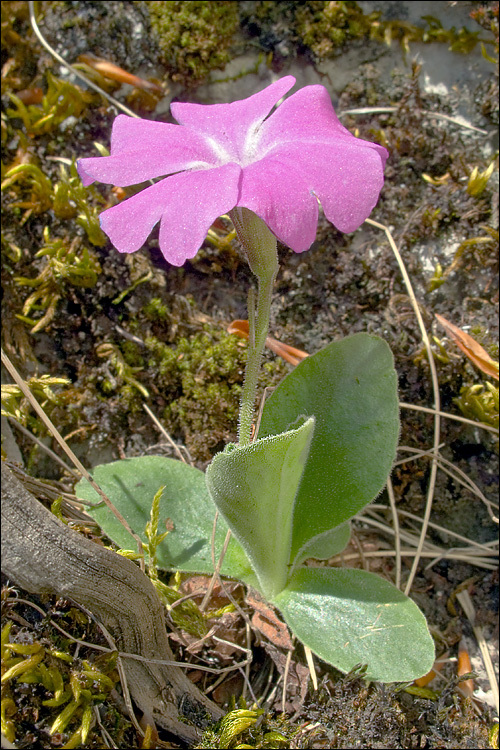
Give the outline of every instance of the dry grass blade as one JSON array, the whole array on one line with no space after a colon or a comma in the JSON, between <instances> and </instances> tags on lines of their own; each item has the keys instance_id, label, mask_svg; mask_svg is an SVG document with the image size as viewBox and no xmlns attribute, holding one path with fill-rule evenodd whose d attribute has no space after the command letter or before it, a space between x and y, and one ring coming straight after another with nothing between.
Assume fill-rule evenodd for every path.
<instances>
[{"instance_id":1,"label":"dry grass blade","mask_svg":"<svg viewBox=\"0 0 500 750\"><path fill-rule=\"evenodd\" d=\"M398 263L419 327L424 345L428 356L432 382L434 401L434 430L433 453L425 511L418 548L409 576L404 593L408 595L418 568L420 554L423 549L428 525L432 508L438 463L440 436L440 398L438 378L433 354L430 342L413 288L403 260L390 231L386 226L370 219L365 219L367 223L384 231Z\"/></svg>"},{"instance_id":2,"label":"dry grass blade","mask_svg":"<svg viewBox=\"0 0 500 750\"><path fill-rule=\"evenodd\" d=\"M200 610L204 611L207 606L211 596L214 586L218 581L222 586L222 582L220 578L220 572L222 565L231 537L231 530L227 531L223 546L218 560L215 562L215 541L216 527L219 514L218 510L216 510L212 531L211 544L212 563L214 567L214 572L212 576L206 593L200 605Z\"/></svg>"},{"instance_id":3,"label":"dry grass blade","mask_svg":"<svg viewBox=\"0 0 500 750\"><path fill-rule=\"evenodd\" d=\"M445 412L439 412L439 416L462 422L463 423L489 431L497 435L499 434L499 430L492 426L457 415L452 414ZM435 413L435 409L420 406L403 402L399 402L399 406L402 408L434 414Z\"/></svg>"},{"instance_id":4,"label":"dry grass blade","mask_svg":"<svg viewBox=\"0 0 500 750\"><path fill-rule=\"evenodd\" d=\"M448 548L443 548L426 540L423 548L418 554L423 558L430 558L431 562L425 567L430 569L438 560L445 559L460 560L484 569L492 570L496 569L495 560L497 556L497 542L483 544L476 542L436 524L429 522L428 526L440 532L448 535L464 543L464 546ZM394 528L386 522L384 516L379 513L387 510L386 506L380 505L372 505L364 510L362 514L356 517L358 521L377 529L390 536L395 534ZM411 558L416 556L420 535L418 530L399 527L399 539L410 547L400 548L399 553L402 558L407 557ZM362 559L364 563L371 558L396 556L396 550L391 548L373 551L365 551L348 555L343 554L338 558L343 563L349 560ZM422 524L423 519L405 511L398 511L404 517Z\"/></svg>"},{"instance_id":5,"label":"dry grass blade","mask_svg":"<svg viewBox=\"0 0 500 750\"><path fill-rule=\"evenodd\" d=\"M53 451L40 440L25 428L21 424L11 417L8 417L9 423L13 425L17 429L26 437L37 445L37 447L63 468L68 473L78 479L80 478L79 473L70 467Z\"/></svg>"},{"instance_id":6,"label":"dry grass blade","mask_svg":"<svg viewBox=\"0 0 500 750\"><path fill-rule=\"evenodd\" d=\"M473 603L467 590L457 593L457 598L461 605L472 626L479 646L494 698L496 711L498 717L499 709L499 689L497 680L491 658L486 642L483 627L476 625L476 615Z\"/></svg>"},{"instance_id":7,"label":"dry grass blade","mask_svg":"<svg viewBox=\"0 0 500 750\"><path fill-rule=\"evenodd\" d=\"M439 455L438 463L441 470L453 479L459 484L473 493L477 498L483 502L492 520L498 524L499 520L492 510L493 507L498 508L498 504L493 501L488 499L471 478L460 469L441 455ZM395 462L394 466L406 463L423 457L430 458L433 454L429 451L423 451L405 446L399 446L398 450L403 450L415 454L407 459L402 459Z\"/></svg>"},{"instance_id":8,"label":"dry grass blade","mask_svg":"<svg viewBox=\"0 0 500 750\"><path fill-rule=\"evenodd\" d=\"M127 115L138 119L139 116L127 107L106 92L88 78L80 71L75 68L70 64L54 50L46 40L40 30L37 23L35 9L35 4L33 0L29 0L28 4L29 8L30 22L34 32L43 47L62 65L72 72L78 78L84 82L87 86L103 96L112 104Z\"/></svg>"},{"instance_id":9,"label":"dry grass blade","mask_svg":"<svg viewBox=\"0 0 500 750\"><path fill-rule=\"evenodd\" d=\"M442 113L425 110L421 110L421 113L427 115L458 125L458 126L487 136L489 132L476 127L460 119ZM389 106L387 107L368 107L349 109L338 113L339 118L346 115L384 114L396 113L399 107L393 106Z\"/></svg>"},{"instance_id":10,"label":"dry grass blade","mask_svg":"<svg viewBox=\"0 0 500 750\"><path fill-rule=\"evenodd\" d=\"M177 456L183 463L187 463L178 445L175 443L166 430L151 410L147 405L143 403L143 407L148 415L152 420L160 432L166 439L169 444L174 450L174 451Z\"/></svg>"},{"instance_id":11,"label":"dry grass blade","mask_svg":"<svg viewBox=\"0 0 500 750\"><path fill-rule=\"evenodd\" d=\"M286 703L287 685L292 656L292 650L288 650L287 654L283 676L282 704L282 713L286 715Z\"/></svg>"},{"instance_id":12,"label":"dry grass blade","mask_svg":"<svg viewBox=\"0 0 500 750\"><path fill-rule=\"evenodd\" d=\"M121 657L112 636L102 622L98 621L90 611L80 604L79 606L91 620L93 620L104 636L109 645L110 649L118 654L116 663L122 687L124 701L131 721L139 735L143 737L144 733L136 718L128 685L127 677L123 665Z\"/></svg>"},{"instance_id":13,"label":"dry grass blade","mask_svg":"<svg viewBox=\"0 0 500 750\"><path fill-rule=\"evenodd\" d=\"M493 513L492 507L498 507L498 505L492 501L488 500L474 482L460 469L446 459L440 457L439 464L441 470L460 484L469 490L479 498L485 505L491 519L497 524L499 523L499 517Z\"/></svg>"},{"instance_id":14,"label":"dry grass blade","mask_svg":"<svg viewBox=\"0 0 500 750\"><path fill-rule=\"evenodd\" d=\"M432 449L428 450L423 450L405 446L398 446L398 451L406 451L414 454L406 458L400 459L394 462L393 469L400 465L409 463L415 461L420 458L425 457L432 457L433 451ZM440 450L446 443L442 443L438 446Z\"/></svg>"},{"instance_id":15,"label":"dry grass blade","mask_svg":"<svg viewBox=\"0 0 500 750\"><path fill-rule=\"evenodd\" d=\"M311 678L313 685L314 692L318 690L318 682L314 664L313 657L311 650L306 646L304 646L304 651Z\"/></svg>"},{"instance_id":16,"label":"dry grass blade","mask_svg":"<svg viewBox=\"0 0 500 750\"><path fill-rule=\"evenodd\" d=\"M247 665L252 659L252 655L250 649L231 643L230 645L244 652L248 656L246 660L224 668L219 668L165 659L151 659L135 654L119 651L113 646L107 647L92 643L93 642L78 639L73 636L52 619L49 619L50 625L59 631L63 636L79 646L85 647L105 653L117 652L118 656L150 664L156 664L162 666L175 666L190 669L194 668L208 673L217 674L225 674L231 671L235 671ZM29 600L18 597L9 597L4 601L13 604L23 604L31 607L37 610L44 618L47 617L47 612L33 602ZM101 623L94 619L88 611L81 605L77 605L84 611L101 627ZM220 640L215 637L214 640Z\"/></svg>"}]
</instances>

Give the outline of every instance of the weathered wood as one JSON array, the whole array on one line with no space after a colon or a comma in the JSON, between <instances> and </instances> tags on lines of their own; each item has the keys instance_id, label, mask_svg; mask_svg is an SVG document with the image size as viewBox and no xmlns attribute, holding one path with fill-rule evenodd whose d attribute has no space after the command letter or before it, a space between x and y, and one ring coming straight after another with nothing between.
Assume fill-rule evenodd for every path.
<instances>
[{"instance_id":1,"label":"weathered wood","mask_svg":"<svg viewBox=\"0 0 500 750\"><path fill-rule=\"evenodd\" d=\"M154 588L149 580L134 563L87 539L61 522L37 500L2 461L1 477L2 481L2 570L14 582L28 592L53 594L70 599L86 607L110 631L120 652L132 653L151 659L174 659L166 635L163 609ZM188 742L195 742L207 721L220 718L222 712L194 686L179 667L149 664L124 657L123 662L131 695L140 709L164 728Z\"/></svg>"}]
</instances>

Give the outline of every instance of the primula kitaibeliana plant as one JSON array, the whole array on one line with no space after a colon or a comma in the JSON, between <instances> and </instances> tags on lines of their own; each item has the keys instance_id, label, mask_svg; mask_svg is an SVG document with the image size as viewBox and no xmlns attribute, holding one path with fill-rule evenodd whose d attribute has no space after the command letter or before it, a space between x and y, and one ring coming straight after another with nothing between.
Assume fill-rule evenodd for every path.
<instances>
[{"instance_id":1,"label":"primula kitaibeliana plant","mask_svg":"<svg viewBox=\"0 0 500 750\"><path fill-rule=\"evenodd\" d=\"M257 301L249 294L249 350L241 403L238 440L216 456L205 473L172 459L150 456L122 460L95 468L94 477L137 534L144 534L153 498L162 485L161 514L175 525L157 551L159 568L209 574L229 538L221 572L256 588L277 607L296 637L323 659L345 672L364 664L367 678L388 682L413 680L431 669L435 651L423 616L414 603L389 582L366 571L304 565L307 558L327 559L343 550L350 538L349 520L382 491L394 459L399 431L397 380L389 347L377 337L359 334L337 341L300 363L281 383L264 406L257 438L251 441L257 375L268 328L272 288L278 268L277 238L298 253L307 250L315 239L319 201L327 218L342 232L355 231L368 216L379 198L387 152L381 146L355 138L338 121L324 86L306 86L273 109L296 81L288 75L246 100L206 106L182 102L170 105L178 125L117 116L112 131L110 156L81 159L77 166L85 186L95 180L125 186L166 175L171 175L101 214L101 227L120 252L135 252L160 221L160 250L169 262L177 266L195 255L216 217L229 213L258 284ZM132 537L106 508L96 506L91 512L107 534L122 548L133 547ZM90 485L82 480L77 493L88 500L100 500ZM219 514L212 551L212 531L216 509Z\"/></svg>"}]
</instances>

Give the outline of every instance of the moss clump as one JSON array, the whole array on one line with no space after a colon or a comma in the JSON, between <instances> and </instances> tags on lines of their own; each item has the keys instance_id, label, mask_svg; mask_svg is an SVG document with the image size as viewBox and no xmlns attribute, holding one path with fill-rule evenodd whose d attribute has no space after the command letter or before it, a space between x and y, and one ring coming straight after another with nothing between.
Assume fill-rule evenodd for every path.
<instances>
[{"instance_id":1,"label":"moss clump","mask_svg":"<svg viewBox=\"0 0 500 750\"><path fill-rule=\"evenodd\" d=\"M147 3L150 13L152 28L157 36L164 63L169 67L172 79L186 86L196 86L207 77L211 70L224 67L229 60L228 51L234 34L239 25L238 3L227 1L188 0L183 2L160 2L153 0Z\"/></svg>"},{"instance_id":2,"label":"moss clump","mask_svg":"<svg viewBox=\"0 0 500 750\"><path fill-rule=\"evenodd\" d=\"M156 372L156 384L169 401L163 415L170 429L181 434L188 449L200 460L209 460L215 451L233 439L237 421L239 401L244 371L245 348L237 338L228 334L223 329L211 328L187 338L181 338L173 349L152 336L144 341L150 354L149 368Z\"/></svg>"},{"instance_id":3,"label":"moss clump","mask_svg":"<svg viewBox=\"0 0 500 750\"><path fill-rule=\"evenodd\" d=\"M368 33L373 19L371 15L365 16L356 2L330 2L326 0L318 0L300 4L296 11L295 20L297 33L304 43L318 59L332 57L345 43L351 39L362 37Z\"/></svg>"},{"instance_id":4,"label":"moss clump","mask_svg":"<svg viewBox=\"0 0 500 750\"><path fill-rule=\"evenodd\" d=\"M461 388L459 397L453 399L465 417L487 424L497 429L499 426L499 388L486 381L484 385L480 384L468 385Z\"/></svg>"},{"instance_id":5,"label":"moss clump","mask_svg":"<svg viewBox=\"0 0 500 750\"><path fill-rule=\"evenodd\" d=\"M254 704L249 710L246 706L244 699L240 699L237 709L233 698L228 713L212 727L205 731L200 743L196 745L197 749L238 747L245 748L285 748L290 746L289 736L298 733L298 728L288 724L284 716L280 719L274 719L262 709L257 708ZM284 730L288 736L284 736Z\"/></svg>"},{"instance_id":6,"label":"moss clump","mask_svg":"<svg viewBox=\"0 0 500 750\"><path fill-rule=\"evenodd\" d=\"M44 246L34 255L35 259L43 258L45 263L35 278L20 276L14 277L14 282L19 286L26 286L34 290L25 300L22 311L22 316L16 316L31 327L31 334L35 333L46 328L54 319L59 302L66 297L68 287L92 288L96 283L101 270L100 265L95 255L85 247L77 236L69 245L68 239L51 239L48 226L44 228ZM38 317L38 311L42 311L42 316ZM37 318L28 317L35 314Z\"/></svg>"},{"instance_id":7,"label":"moss clump","mask_svg":"<svg viewBox=\"0 0 500 750\"><path fill-rule=\"evenodd\" d=\"M399 41L404 51L408 54L410 42L436 43L446 43L451 50L465 54L473 50L477 44L494 45L498 43L498 33L495 41L485 36L481 38L478 32L470 32L466 27L445 29L437 18L429 15L422 17L423 24L415 25L400 19L381 20L381 12L375 11L366 15L356 1L313 0L302 2L287 0L277 2L264 0L255 3L239 4L251 7L250 11L245 8L240 9L242 24L253 36L258 35L261 46L268 51L277 49L279 54L282 45L309 49L316 61L335 57L347 43L353 40L367 38L389 45L395 40ZM495 22L483 26L495 34ZM484 55L488 53L483 45Z\"/></svg>"},{"instance_id":8,"label":"moss clump","mask_svg":"<svg viewBox=\"0 0 500 750\"><path fill-rule=\"evenodd\" d=\"M30 643L25 642L26 633L16 628L12 620L8 620L2 630L2 731L10 742L31 735L32 743L40 725L43 733L49 732L53 744L59 745L65 742L65 747L93 746L94 737L92 731L94 707L103 703L115 687L118 677L116 666L117 653L104 654L91 661L73 658L69 641L60 646L48 645L48 638L38 640L30 633ZM26 684L32 685L32 703L26 704ZM82 615L74 609L75 619Z\"/></svg>"}]
</instances>

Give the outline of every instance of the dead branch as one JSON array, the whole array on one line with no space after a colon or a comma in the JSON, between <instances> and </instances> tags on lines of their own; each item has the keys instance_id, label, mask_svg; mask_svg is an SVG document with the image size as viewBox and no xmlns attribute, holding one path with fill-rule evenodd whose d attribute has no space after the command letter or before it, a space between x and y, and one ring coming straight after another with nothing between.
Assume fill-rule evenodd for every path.
<instances>
[{"instance_id":1,"label":"dead branch","mask_svg":"<svg viewBox=\"0 0 500 750\"><path fill-rule=\"evenodd\" d=\"M162 607L152 584L142 571L129 560L87 539L61 522L35 498L2 461L2 569L11 580L28 592L40 594L53 594L70 599L88 609L111 632L120 652L139 655L147 659L174 660L167 638ZM123 655L122 660L132 698L145 715L186 742L193 743L199 739L200 731L208 722L219 719L223 712L195 687L179 667L154 664L130 659Z\"/></svg>"}]
</instances>

